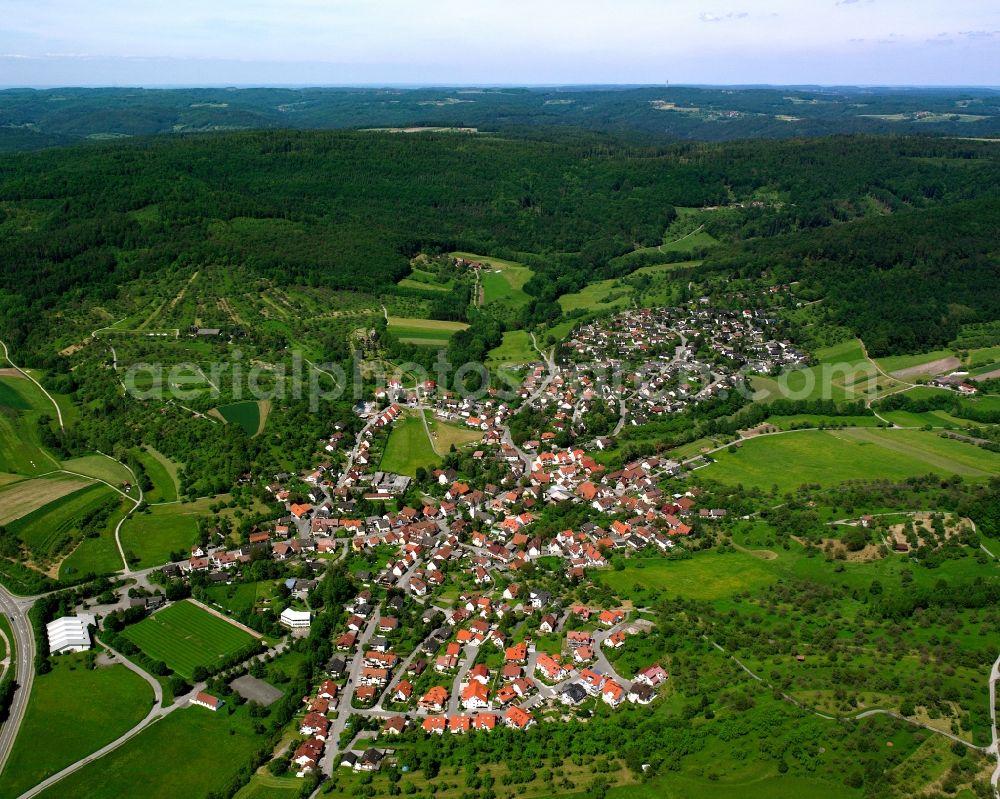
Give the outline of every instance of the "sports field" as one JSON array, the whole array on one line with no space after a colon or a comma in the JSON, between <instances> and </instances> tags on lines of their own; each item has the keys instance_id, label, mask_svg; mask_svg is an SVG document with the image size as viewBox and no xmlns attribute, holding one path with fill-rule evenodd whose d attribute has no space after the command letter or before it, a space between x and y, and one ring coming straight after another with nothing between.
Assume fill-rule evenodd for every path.
<instances>
[{"instance_id":1,"label":"sports field","mask_svg":"<svg viewBox=\"0 0 1000 799\"><path fill-rule=\"evenodd\" d=\"M699 471L703 475L726 483L768 488L776 484L781 491L791 490L804 483L831 485L847 480L883 478L896 480L933 473L942 475L957 474L970 479L984 479L1000 472L1000 455L966 443L945 439L935 433L915 430L856 428L836 431L805 431L753 438L745 441L734 454L724 450L715 454L717 462Z\"/></svg>"},{"instance_id":2,"label":"sports field","mask_svg":"<svg viewBox=\"0 0 1000 799\"><path fill-rule=\"evenodd\" d=\"M209 667L255 640L252 636L232 624L211 614L186 600L169 606L135 625L126 628L123 634L153 660L161 660L178 673L190 679L196 666Z\"/></svg>"}]
</instances>

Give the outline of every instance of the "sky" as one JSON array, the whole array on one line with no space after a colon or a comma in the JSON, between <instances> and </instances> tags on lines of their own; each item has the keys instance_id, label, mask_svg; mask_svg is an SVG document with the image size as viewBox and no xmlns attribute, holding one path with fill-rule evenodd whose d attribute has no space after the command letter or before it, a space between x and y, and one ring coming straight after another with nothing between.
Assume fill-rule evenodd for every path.
<instances>
[{"instance_id":1,"label":"sky","mask_svg":"<svg viewBox=\"0 0 1000 799\"><path fill-rule=\"evenodd\" d=\"M994 0L554 0L189 0L0 0L0 86L327 85L666 84L1000 85L1000 2Z\"/></svg>"}]
</instances>

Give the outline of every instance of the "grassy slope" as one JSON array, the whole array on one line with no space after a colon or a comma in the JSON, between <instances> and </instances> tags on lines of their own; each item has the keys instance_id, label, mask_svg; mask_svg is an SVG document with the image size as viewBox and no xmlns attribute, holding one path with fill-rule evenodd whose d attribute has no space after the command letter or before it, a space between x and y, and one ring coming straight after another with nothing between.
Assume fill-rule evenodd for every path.
<instances>
[{"instance_id":1,"label":"grassy slope","mask_svg":"<svg viewBox=\"0 0 1000 799\"><path fill-rule=\"evenodd\" d=\"M87 573L106 574L117 572L124 567L114 536L114 529L124 514L133 507L132 503L123 498L119 506L109 519L98 538L86 537L76 547L62 562L59 569L59 578L63 579Z\"/></svg>"},{"instance_id":2,"label":"grassy slope","mask_svg":"<svg viewBox=\"0 0 1000 799\"><path fill-rule=\"evenodd\" d=\"M152 703L152 690L142 678L120 665L87 670L82 654L57 658L52 672L35 678L27 711L0 784L0 799L12 799L43 779L113 740L144 718Z\"/></svg>"},{"instance_id":3,"label":"grassy slope","mask_svg":"<svg viewBox=\"0 0 1000 799\"><path fill-rule=\"evenodd\" d=\"M93 485L92 481L68 475L56 474L48 477L20 481L4 486L0 492L0 524L6 525L17 519L27 515L47 504L83 488Z\"/></svg>"},{"instance_id":4,"label":"grassy slope","mask_svg":"<svg viewBox=\"0 0 1000 799\"><path fill-rule=\"evenodd\" d=\"M125 466L111 458L97 453L72 459L63 462L63 468L69 471L79 473L105 481L115 486L119 486L124 482L133 482L134 478Z\"/></svg>"},{"instance_id":5,"label":"grassy slope","mask_svg":"<svg viewBox=\"0 0 1000 799\"><path fill-rule=\"evenodd\" d=\"M153 484L153 488L145 494L148 503L176 501L178 486L176 479L176 466L172 474L168 467L168 462L165 457L154 450L137 450L137 456Z\"/></svg>"},{"instance_id":6,"label":"grassy slope","mask_svg":"<svg viewBox=\"0 0 1000 799\"><path fill-rule=\"evenodd\" d=\"M142 799L171 799L202 796L222 789L248 761L260 742L253 733L247 710L243 707L230 717L226 709L214 713L202 708L192 707L177 710L99 761L90 764L40 795L45 799L60 799L71 796L75 799L113 799L136 795L136 786L142 786Z\"/></svg>"},{"instance_id":7,"label":"grassy slope","mask_svg":"<svg viewBox=\"0 0 1000 799\"><path fill-rule=\"evenodd\" d=\"M8 525L9 531L20 538L28 547L38 554L49 555L54 554L61 544L67 543L71 534L77 529L78 520L85 514L97 509L116 494L112 489L100 483L92 483L70 495L59 498Z\"/></svg>"}]
</instances>

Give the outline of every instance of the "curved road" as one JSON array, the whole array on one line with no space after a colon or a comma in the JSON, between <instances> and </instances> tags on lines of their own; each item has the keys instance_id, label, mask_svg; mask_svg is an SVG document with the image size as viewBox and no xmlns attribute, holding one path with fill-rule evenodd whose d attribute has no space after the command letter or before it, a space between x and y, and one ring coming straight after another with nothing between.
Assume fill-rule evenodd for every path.
<instances>
[{"instance_id":1,"label":"curved road","mask_svg":"<svg viewBox=\"0 0 1000 799\"><path fill-rule=\"evenodd\" d=\"M9 667L15 668L14 677L17 684L7 721L0 728L0 773L2 773L26 710L34 676L35 642L34 635L27 614L34 603L35 598L16 597L0 584L0 610L7 616L14 635L16 650L16 659Z\"/></svg>"}]
</instances>

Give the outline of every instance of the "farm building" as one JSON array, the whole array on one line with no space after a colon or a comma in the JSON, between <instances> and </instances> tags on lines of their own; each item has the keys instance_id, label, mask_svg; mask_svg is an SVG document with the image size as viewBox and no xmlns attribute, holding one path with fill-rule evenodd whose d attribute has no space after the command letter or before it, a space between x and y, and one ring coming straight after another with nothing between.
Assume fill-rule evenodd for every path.
<instances>
[{"instance_id":1,"label":"farm building","mask_svg":"<svg viewBox=\"0 0 1000 799\"><path fill-rule=\"evenodd\" d=\"M190 704L204 707L214 712L218 711L224 703L223 700L204 692L198 692L194 698L190 700Z\"/></svg>"}]
</instances>

